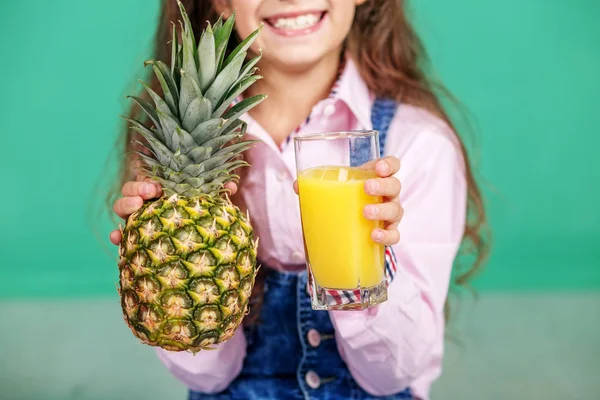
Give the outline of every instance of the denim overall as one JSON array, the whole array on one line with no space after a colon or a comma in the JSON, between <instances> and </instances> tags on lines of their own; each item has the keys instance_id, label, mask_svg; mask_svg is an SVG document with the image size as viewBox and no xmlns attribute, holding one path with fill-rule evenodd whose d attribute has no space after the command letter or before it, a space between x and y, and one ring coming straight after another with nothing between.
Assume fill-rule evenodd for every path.
<instances>
[{"instance_id":1,"label":"denim overall","mask_svg":"<svg viewBox=\"0 0 600 400\"><path fill-rule=\"evenodd\" d=\"M357 385L338 352L334 335L334 329L327 312L312 310L310 297L307 292L307 273L279 272L263 266L268 271L265 280L265 292L259 322L250 328L244 328L247 344L247 354L240 375L221 393L212 395L190 392L189 400L328 400L413 399L409 389L395 395L380 397L371 396ZM380 145L382 155L388 128L397 107L395 102L383 99L376 99L372 113L373 128L379 131Z\"/></svg>"}]
</instances>

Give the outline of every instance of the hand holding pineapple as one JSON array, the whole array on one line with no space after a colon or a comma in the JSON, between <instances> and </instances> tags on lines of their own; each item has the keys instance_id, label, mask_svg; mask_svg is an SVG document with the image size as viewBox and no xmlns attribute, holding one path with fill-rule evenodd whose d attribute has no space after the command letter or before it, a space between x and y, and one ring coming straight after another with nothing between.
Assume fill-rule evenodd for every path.
<instances>
[{"instance_id":1,"label":"hand holding pineapple","mask_svg":"<svg viewBox=\"0 0 600 400\"><path fill-rule=\"evenodd\" d=\"M144 201L159 198L163 194L161 186L157 183L152 181L145 177L139 175L137 181L126 182L122 188L122 198L116 200L113 206L113 211L121 218L126 220L132 214L138 211L143 205ZM122 239L121 230L115 229L110 234L110 241L115 245L119 245ZM224 187L233 196L237 191L237 184L234 182L228 182Z\"/></svg>"}]
</instances>

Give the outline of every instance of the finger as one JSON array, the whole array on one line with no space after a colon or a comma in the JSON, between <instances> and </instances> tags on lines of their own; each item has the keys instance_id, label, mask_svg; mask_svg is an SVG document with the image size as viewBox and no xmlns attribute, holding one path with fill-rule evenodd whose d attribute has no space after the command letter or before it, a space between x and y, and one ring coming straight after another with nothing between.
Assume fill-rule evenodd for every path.
<instances>
[{"instance_id":1,"label":"finger","mask_svg":"<svg viewBox=\"0 0 600 400\"><path fill-rule=\"evenodd\" d=\"M400 160L395 157L385 157L377 162L375 166L375 170L379 176L384 178L395 174L399 171L400 167Z\"/></svg>"},{"instance_id":2,"label":"finger","mask_svg":"<svg viewBox=\"0 0 600 400\"><path fill-rule=\"evenodd\" d=\"M137 195L132 197L126 197L119 199L114 203L113 210L120 218L126 219L130 215L142 207L143 203L143 199Z\"/></svg>"},{"instance_id":3,"label":"finger","mask_svg":"<svg viewBox=\"0 0 600 400\"><path fill-rule=\"evenodd\" d=\"M358 167L361 170L371 170L375 169L375 166L378 160L371 160L363 164Z\"/></svg>"},{"instance_id":4,"label":"finger","mask_svg":"<svg viewBox=\"0 0 600 400\"><path fill-rule=\"evenodd\" d=\"M390 222L385 225L385 229L389 231L398 230L399 225L404 215L404 210L402 206L400 204L400 218L396 221Z\"/></svg>"},{"instance_id":5,"label":"finger","mask_svg":"<svg viewBox=\"0 0 600 400\"><path fill-rule=\"evenodd\" d=\"M394 245L398 243L400 239L400 234L398 230L389 230L375 229L372 233L372 240L383 245L388 246Z\"/></svg>"},{"instance_id":6,"label":"finger","mask_svg":"<svg viewBox=\"0 0 600 400\"><path fill-rule=\"evenodd\" d=\"M388 228L386 229L396 229L401 221L404 215L404 209L402 206L399 202L396 202L399 208L399 216L397 220L395 221L389 221L390 223Z\"/></svg>"},{"instance_id":7,"label":"finger","mask_svg":"<svg viewBox=\"0 0 600 400\"><path fill-rule=\"evenodd\" d=\"M119 245L121 241L122 237L120 230L116 229L111 232L109 236L110 238L111 243L112 243L115 245Z\"/></svg>"},{"instance_id":8,"label":"finger","mask_svg":"<svg viewBox=\"0 0 600 400\"><path fill-rule=\"evenodd\" d=\"M370 179L365 181L365 192L372 196L382 196L390 198L395 198L399 196L401 189L401 183L397 178L393 177L383 178Z\"/></svg>"},{"instance_id":9,"label":"finger","mask_svg":"<svg viewBox=\"0 0 600 400\"><path fill-rule=\"evenodd\" d=\"M399 226L400 222L401 221L395 221L397 222L392 222L387 224L385 227L385 229L390 231L393 230L397 230Z\"/></svg>"},{"instance_id":10,"label":"finger","mask_svg":"<svg viewBox=\"0 0 600 400\"><path fill-rule=\"evenodd\" d=\"M295 182L294 180L293 187L296 194L300 193L299 192L299 189L297 179Z\"/></svg>"},{"instance_id":11,"label":"finger","mask_svg":"<svg viewBox=\"0 0 600 400\"><path fill-rule=\"evenodd\" d=\"M369 161L359 167L359 169L364 170L375 170L379 176L384 177L390 176L398 172L400 167L400 162L398 158L389 156L381 159L373 160Z\"/></svg>"},{"instance_id":12,"label":"finger","mask_svg":"<svg viewBox=\"0 0 600 400\"><path fill-rule=\"evenodd\" d=\"M395 222L400 220L402 216L402 208L398 202L385 202L387 203L365 205L363 212L365 217L370 220L377 220L384 221Z\"/></svg>"},{"instance_id":13,"label":"finger","mask_svg":"<svg viewBox=\"0 0 600 400\"><path fill-rule=\"evenodd\" d=\"M146 200L158 197L162 194L162 190L155 183L149 182L129 181L131 182L127 182L123 185L122 192L123 196L127 197L134 196L138 196Z\"/></svg>"},{"instance_id":14,"label":"finger","mask_svg":"<svg viewBox=\"0 0 600 400\"><path fill-rule=\"evenodd\" d=\"M162 187L159 183L148 176L144 174L140 174L136 175L136 181L141 182L146 182L155 185L159 192L158 193L157 197L158 197L163 194L162 193Z\"/></svg>"},{"instance_id":15,"label":"finger","mask_svg":"<svg viewBox=\"0 0 600 400\"><path fill-rule=\"evenodd\" d=\"M232 181L230 181L224 185L225 188L229 193L232 196L236 194L238 190L238 187L236 183Z\"/></svg>"}]
</instances>

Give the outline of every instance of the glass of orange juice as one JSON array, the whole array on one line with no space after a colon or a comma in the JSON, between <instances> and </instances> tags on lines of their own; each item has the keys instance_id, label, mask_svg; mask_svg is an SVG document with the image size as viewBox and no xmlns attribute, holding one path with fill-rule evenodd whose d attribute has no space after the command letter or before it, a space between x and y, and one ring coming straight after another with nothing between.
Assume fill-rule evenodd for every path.
<instances>
[{"instance_id":1,"label":"glass of orange juice","mask_svg":"<svg viewBox=\"0 0 600 400\"><path fill-rule=\"evenodd\" d=\"M312 308L318 310L358 310L368 308L387 300L387 284L385 274L384 247L371 239L371 232L381 226L381 222L368 220L363 213L364 206L382 202L382 198L367 195L364 188L366 180L377 176L373 166L379 157L378 131L349 131L298 136L294 138L298 181L299 198Z\"/></svg>"}]
</instances>

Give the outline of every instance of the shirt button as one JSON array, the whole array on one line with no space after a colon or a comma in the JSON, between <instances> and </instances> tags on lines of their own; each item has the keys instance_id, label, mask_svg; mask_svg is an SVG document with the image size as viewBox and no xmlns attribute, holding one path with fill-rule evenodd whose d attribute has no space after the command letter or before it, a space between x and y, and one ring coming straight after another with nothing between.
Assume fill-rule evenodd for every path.
<instances>
[{"instance_id":1,"label":"shirt button","mask_svg":"<svg viewBox=\"0 0 600 400\"><path fill-rule=\"evenodd\" d=\"M334 114L336 110L336 106L333 104L329 104L324 108L323 112L324 116L328 117L333 115Z\"/></svg>"},{"instance_id":2,"label":"shirt button","mask_svg":"<svg viewBox=\"0 0 600 400\"><path fill-rule=\"evenodd\" d=\"M316 329L310 329L307 334L307 338L309 343L312 347L317 347L319 346L321 341L321 337L319 333Z\"/></svg>"},{"instance_id":3,"label":"shirt button","mask_svg":"<svg viewBox=\"0 0 600 400\"><path fill-rule=\"evenodd\" d=\"M308 386L313 389L317 389L320 387L321 381L321 380L317 373L313 371L308 371L305 377L305 380Z\"/></svg>"}]
</instances>

